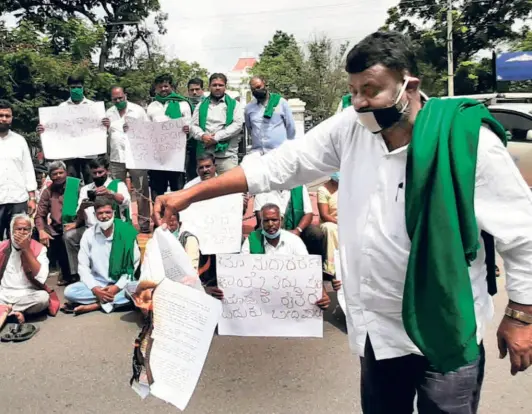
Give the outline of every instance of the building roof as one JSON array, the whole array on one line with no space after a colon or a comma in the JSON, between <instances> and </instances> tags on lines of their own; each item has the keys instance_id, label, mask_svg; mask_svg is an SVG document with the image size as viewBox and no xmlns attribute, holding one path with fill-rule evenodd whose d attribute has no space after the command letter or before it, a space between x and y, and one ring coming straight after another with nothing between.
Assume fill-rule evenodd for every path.
<instances>
[{"instance_id":1,"label":"building roof","mask_svg":"<svg viewBox=\"0 0 532 414\"><path fill-rule=\"evenodd\" d=\"M233 72L243 71L248 68L252 68L257 62L256 58L249 57L247 58L239 58L239 59L236 64L232 70Z\"/></svg>"}]
</instances>

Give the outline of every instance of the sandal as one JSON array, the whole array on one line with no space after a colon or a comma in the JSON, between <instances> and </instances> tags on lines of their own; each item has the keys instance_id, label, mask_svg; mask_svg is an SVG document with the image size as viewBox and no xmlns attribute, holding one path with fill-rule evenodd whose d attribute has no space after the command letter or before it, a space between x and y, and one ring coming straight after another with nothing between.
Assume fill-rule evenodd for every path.
<instances>
[{"instance_id":1,"label":"sandal","mask_svg":"<svg viewBox=\"0 0 532 414\"><path fill-rule=\"evenodd\" d=\"M57 282L57 286L63 287L61 286L67 286L72 283L72 282L64 280L61 280Z\"/></svg>"},{"instance_id":2,"label":"sandal","mask_svg":"<svg viewBox=\"0 0 532 414\"><path fill-rule=\"evenodd\" d=\"M74 309L79 305L68 302L67 302L61 307L60 311L64 313L65 314L74 314Z\"/></svg>"},{"instance_id":3,"label":"sandal","mask_svg":"<svg viewBox=\"0 0 532 414\"><path fill-rule=\"evenodd\" d=\"M32 338L39 331L38 327L32 324L27 324L27 323L23 325L19 325L19 328L15 334L14 332L14 337L11 342L21 342L26 341Z\"/></svg>"}]
</instances>

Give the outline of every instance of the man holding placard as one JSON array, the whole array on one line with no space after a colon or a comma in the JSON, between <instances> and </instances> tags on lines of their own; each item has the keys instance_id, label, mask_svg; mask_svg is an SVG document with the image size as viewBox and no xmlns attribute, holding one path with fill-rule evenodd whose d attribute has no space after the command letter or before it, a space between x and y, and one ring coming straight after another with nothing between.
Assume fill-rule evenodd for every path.
<instances>
[{"instance_id":1,"label":"man holding placard","mask_svg":"<svg viewBox=\"0 0 532 414\"><path fill-rule=\"evenodd\" d=\"M111 93L111 98L113 105L107 110L105 123L109 126L110 166L111 174L114 178L125 182L127 177L126 158L126 132L124 131L125 125L127 119L135 119L148 121L148 117L145 110L140 106L127 100L127 95L122 87L117 86L112 88ZM148 178L146 170L131 169L129 171L133 187L137 195L138 215L138 222L141 233L150 233L150 214L149 191Z\"/></svg>"},{"instance_id":2,"label":"man holding placard","mask_svg":"<svg viewBox=\"0 0 532 414\"><path fill-rule=\"evenodd\" d=\"M11 218L16 214L28 212L30 215L34 213L36 208L35 192L37 188L37 184L32 161L27 142L21 135L11 131L11 127L13 119L13 114L11 105L6 101L0 99L0 241L4 239L4 232L9 237L9 229Z\"/></svg>"},{"instance_id":3,"label":"man holding placard","mask_svg":"<svg viewBox=\"0 0 532 414\"><path fill-rule=\"evenodd\" d=\"M153 102L148 106L147 113L149 119L153 122L164 122L169 120L182 118L186 121L183 130L187 135L190 130L190 122L192 114L191 105L187 98L175 92L175 85L172 75L168 74L164 74L155 78L154 85L156 94ZM172 171L149 170L152 199L167 192L169 186L172 192L182 189L184 185L185 174L182 172Z\"/></svg>"},{"instance_id":4,"label":"man holding placard","mask_svg":"<svg viewBox=\"0 0 532 414\"><path fill-rule=\"evenodd\" d=\"M197 156L207 151L215 155L218 173L222 174L238 165L238 147L240 139L240 134L244 121L242 111L238 102L226 94L227 77L220 73L214 73L209 80L210 96L202 101L195 109L192 121L191 133L193 138L198 141L197 146Z\"/></svg>"},{"instance_id":5,"label":"man holding placard","mask_svg":"<svg viewBox=\"0 0 532 414\"><path fill-rule=\"evenodd\" d=\"M67 80L67 84L70 92L70 96L68 100L61 103L58 107L62 107L72 105L87 105L95 102L85 97L84 82L84 78L81 76L70 75ZM69 176L75 177L83 179L84 183L88 184L92 182L88 164L89 159L96 158L98 154L90 155L78 158L64 159L67 166L67 172ZM41 135L45 132L45 128L43 124L39 124L37 127L38 134ZM102 123L107 127L106 122L102 119Z\"/></svg>"}]
</instances>

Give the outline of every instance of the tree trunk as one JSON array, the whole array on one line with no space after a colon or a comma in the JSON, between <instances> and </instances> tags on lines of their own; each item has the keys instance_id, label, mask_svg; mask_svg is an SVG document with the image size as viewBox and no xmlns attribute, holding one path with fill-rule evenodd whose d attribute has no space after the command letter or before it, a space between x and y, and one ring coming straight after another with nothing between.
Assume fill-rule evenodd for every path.
<instances>
[{"instance_id":1,"label":"tree trunk","mask_svg":"<svg viewBox=\"0 0 532 414\"><path fill-rule=\"evenodd\" d=\"M105 67L109 59L109 58L113 44L114 39L117 33L113 26L108 26L106 30L106 35L102 43L99 60L98 71L103 72L105 71Z\"/></svg>"}]
</instances>

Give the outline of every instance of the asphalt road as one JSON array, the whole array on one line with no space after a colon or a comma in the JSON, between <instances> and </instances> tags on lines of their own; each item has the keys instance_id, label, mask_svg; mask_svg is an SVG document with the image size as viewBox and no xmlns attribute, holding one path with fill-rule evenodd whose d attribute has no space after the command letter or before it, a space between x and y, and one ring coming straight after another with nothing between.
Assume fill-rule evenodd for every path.
<instances>
[{"instance_id":1,"label":"asphalt road","mask_svg":"<svg viewBox=\"0 0 532 414\"><path fill-rule=\"evenodd\" d=\"M129 388L130 362L133 341L139 330L140 316L132 311L107 315L96 313L75 317L62 314L37 323L42 330L31 340L20 344L0 344L0 414L94 413L134 413L153 414L179 412L176 408L150 396L144 402ZM360 413L358 360L349 353L343 317L330 311L325 314L324 339L276 339L221 337L215 336L200 380L186 412L190 414L287 414ZM494 320L486 339L488 363L480 413L515 414L532 413L532 372L511 377L509 371L509 361L499 361L495 338L496 324ZM498 323L507 300L503 294L496 297Z\"/></svg>"}]
</instances>

